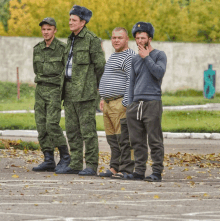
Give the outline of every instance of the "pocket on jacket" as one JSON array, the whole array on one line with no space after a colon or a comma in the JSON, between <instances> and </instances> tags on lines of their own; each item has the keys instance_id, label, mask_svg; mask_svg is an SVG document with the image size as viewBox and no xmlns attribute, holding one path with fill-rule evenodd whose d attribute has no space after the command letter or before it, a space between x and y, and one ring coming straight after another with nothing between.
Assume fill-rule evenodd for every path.
<instances>
[{"instance_id":1,"label":"pocket on jacket","mask_svg":"<svg viewBox=\"0 0 220 221\"><path fill-rule=\"evenodd\" d=\"M86 64L90 64L90 58L89 51L85 50L80 50L82 51L77 51L76 54L76 63L79 64L83 64L81 65Z\"/></svg>"},{"instance_id":2,"label":"pocket on jacket","mask_svg":"<svg viewBox=\"0 0 220 221\"><path fill-rule=\"evenodd\" d=\"M42 73L43 71L43 67L44 59L40 56L35 56L33 60L34 64L36 65L37 71L37 72Z\"/></svg>"}]
</instances>

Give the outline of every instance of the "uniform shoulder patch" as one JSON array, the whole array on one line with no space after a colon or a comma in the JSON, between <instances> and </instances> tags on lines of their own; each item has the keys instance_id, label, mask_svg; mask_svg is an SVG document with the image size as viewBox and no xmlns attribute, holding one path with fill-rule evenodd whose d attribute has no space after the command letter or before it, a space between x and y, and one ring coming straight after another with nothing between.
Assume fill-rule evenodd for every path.
<instances>
[{"instance_id":1,"label":"uniform shoulder patch","mask_svg":"<svg viewBox=\"0 0 220 221\"><path fill-rule=\"evenodd\" d=\"M40 45L40 41L39 43L38 43L33 47L35 48Z\"/></svg>"},{"instance_id":2,"label":"uniform shoulder patch","mask_svg":"<svg viewBox=\"0 0 220 221\"><path fill-rule=\"evenodd\" d=\"M97 37L96 34L89 30L88 33L94 37L94 38Z\"/></svg>"},{"instance_id":3,"label":"uniform shoulder patch","mask_svg":"<svg viewBox=\"0 0 220 221\"><path fill-rule=\"evenodd\" d=\"M44 40L40 42L35 45L34 48L39 46L40 45L44 43Z\"/></svg>"},{"instance_id":4,"label":"uniform shoulder patch","mask_svg":"<svg viewBox=\"0 0 220 221\"><path fill-rule=\"evenodd\" d=\"M59 44L64 47L66 47L67 44L57 39Z\"/></svg>"}]
</instances>

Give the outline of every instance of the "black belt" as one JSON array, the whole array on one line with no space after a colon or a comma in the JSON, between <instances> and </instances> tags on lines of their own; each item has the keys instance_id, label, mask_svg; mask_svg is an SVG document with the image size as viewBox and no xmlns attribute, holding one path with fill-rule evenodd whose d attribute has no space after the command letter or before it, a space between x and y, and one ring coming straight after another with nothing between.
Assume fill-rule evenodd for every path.
<instances>
[{"instance_id":1,"label":"black belt","mask_svg":"<svg viewBox=\"0 0 220 221\"><path fill-rule=\"evenodd\" d=\"M65 76L65 82L72 82L72 79L70 78L66 78Z\"/></svg>"},{"instance_id":2,"label":"black belt","mask_svg":"<svg viewBox=\"0 0 220 221\"><path fill-rule=\"evenodd\" d=\"M107 104L108 103L111 101L116 100L125 96L121 95L117 95L119 96L115 96L110 98L104 98L104 100Z\"/></svg>"},{"instance_id":3,"label":"black belt","mask_svg":"<svg viewBox=\"0 0 220 221\"><path fill-rule=\"evenodd\" d=\"M51 83L39 82L38 85L46 86L51 87L58 87L60 85L53 84Z\"/></svg>"}]
</instances>

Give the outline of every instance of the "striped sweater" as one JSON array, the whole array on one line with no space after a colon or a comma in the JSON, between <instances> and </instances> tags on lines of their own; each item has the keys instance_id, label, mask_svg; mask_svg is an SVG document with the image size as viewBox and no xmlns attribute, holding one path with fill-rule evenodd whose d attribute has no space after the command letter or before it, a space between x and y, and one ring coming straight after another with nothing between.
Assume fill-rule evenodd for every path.
<instances>
[{"instance_id":1,"label":"striped sweater","mask_svg":"<svg viewBox=\"0 0 220 221\"><path fill-rule=\"evenodd\" d=\"M107 62L105 66L105 69L100 82L99 89L100 96L103 98L109 98L122 95L124 97L122 101L123 106L127 107L128 103L128 91L130 79L131 64L132 58L135 54L135 52L131 49L127 49L127 50L120 52L114 52L110 57Z\"/></svg>"}]
</instances>

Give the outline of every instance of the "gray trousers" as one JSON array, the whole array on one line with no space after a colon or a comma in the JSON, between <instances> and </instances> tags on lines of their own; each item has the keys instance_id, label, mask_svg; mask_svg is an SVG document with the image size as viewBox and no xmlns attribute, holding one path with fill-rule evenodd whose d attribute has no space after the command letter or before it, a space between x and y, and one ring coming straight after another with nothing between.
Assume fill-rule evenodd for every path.
<instances>
[{"instance_id":1,"label":"gray trousers","mask_svg":"<svg viewBox=\"0 0 220 221\"><path fill-rule=\"evenodd\" d=\"M127 114L127 120L130 138L131 145L134 149L135 167L135 172L141 175L145 175L146 167L146 163L148 159L148 146L149 145L151 152L151 158L153 162L152 167L153 173L162 173L163 169L164 151L163 138L161 125L162 113L162 102L154 100L153 101L143 102L134 102L127 107L126 116ZM147 144L147 137L148 139L148 145Z\"/></svg>"}]
</instances>

